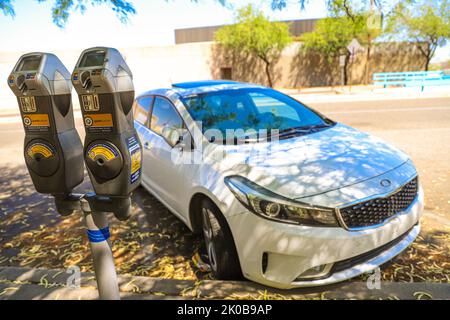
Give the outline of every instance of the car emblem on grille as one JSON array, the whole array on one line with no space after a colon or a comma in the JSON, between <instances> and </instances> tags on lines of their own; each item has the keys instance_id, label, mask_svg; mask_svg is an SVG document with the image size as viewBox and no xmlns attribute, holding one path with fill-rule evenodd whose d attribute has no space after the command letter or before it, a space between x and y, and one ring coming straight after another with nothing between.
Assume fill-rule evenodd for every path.
<instances>
[{"instance_id":1,"label":"car emblem on grille","mask_svg":"<svg viewBox=\"0 0 450 320\"><path fill-rule=\"evenodd\" d=\"M391 181L387 179L384 179L380 181L380 185L384 187L387 187L391 185Z\"/></svg>"}]
</instances>

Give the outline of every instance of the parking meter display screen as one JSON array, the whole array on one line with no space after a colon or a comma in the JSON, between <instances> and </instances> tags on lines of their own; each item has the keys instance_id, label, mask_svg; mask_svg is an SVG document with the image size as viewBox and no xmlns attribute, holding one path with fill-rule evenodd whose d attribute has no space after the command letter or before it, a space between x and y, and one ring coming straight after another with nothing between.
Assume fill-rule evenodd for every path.
<instances>
[{"instance_id":1,"label":"parking meter display screen","mask_svg":"<svg viewBox=\"0 0 450 320\"><path fill-rule=\"evenodd\" d=\"M41 60L41 56L32 56L22 59L16 71L34 71L38 70Z\"/></svg>"},{"instance_id":2,"label":"parking meter display screen","mask_svg":"<svg viewBox=\"0 0 450 320\"><path fill-rule=\"evenodd\" d=\"M105 58L105 51L92 51L94 52L89 52L84 55L80 63L79 67L83 68L84 67L88 67L103 66Z\"/></svg>"}]
</instances>

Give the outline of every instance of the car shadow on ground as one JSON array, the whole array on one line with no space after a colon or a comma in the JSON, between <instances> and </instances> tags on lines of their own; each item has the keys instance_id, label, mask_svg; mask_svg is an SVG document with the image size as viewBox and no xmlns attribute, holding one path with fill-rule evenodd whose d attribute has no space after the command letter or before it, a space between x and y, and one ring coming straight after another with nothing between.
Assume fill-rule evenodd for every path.
<instances>
[{"instance_id":1,"label":"car shadow on ground","mask_svg":"<svg viewBox=\"0 0 450 320\"><path fill-rule=\"evenodd\" d=\"M0 172L0 266L11 266L37 268L58 269L76 265L83 271L93 271L88 241L85 235L82 213L76 212L68 217L62 217L55 211L52 197L36 193L25 166L2 166ZM211 274L202 270L193 260L193 256L202 250L202 238L194 234L179 220L143 188L138 188L133 195L132 217L127 222L120 222L110 214L111 239L118 273L169 279L190 280L207 280L212 278ZM441 230L431 229L422 232L414 244L382 268L381 281L408 283L412 282L445 283L450 282L450 232L445 228ZM77 188L81 193L90 189L87 177L84 183ZM324 287L298 291L315 293L323 291L328 288ZM356 277L356 281L365 281L370 275ZM329 287L334 290L346 285L345 283ZM285 294L293 294L290 290Z\"/></svg>"}]
</instances>

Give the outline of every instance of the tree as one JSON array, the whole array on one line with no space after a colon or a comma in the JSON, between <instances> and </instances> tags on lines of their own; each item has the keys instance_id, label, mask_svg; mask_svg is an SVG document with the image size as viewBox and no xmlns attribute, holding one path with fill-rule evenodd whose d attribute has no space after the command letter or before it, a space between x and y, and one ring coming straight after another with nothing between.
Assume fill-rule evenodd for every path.
<instances>
[{"instance_id":1,"label":"tree","mask_svg":"<svg viewBox=\"0 0 450 320\"><path fill-rule=\"evenodd\" d=\"M364 80L365 84L369 84L369 74L370 70L371 56L374 40L382 35L382 10L387 8L387 5L382 1L378 0L365 0L359 1L353 0L335 0L333 1L328 1L328 5L329 11L332 16L339 17L344 16L348 18L352 24L352 28L354 32L354 37L357 38L360 43L366 47L366 61L364 75Z\"/></svg>"},{"instance_id":2,"label":"tree","mask_svg":"<svg viewBox=\"0 0 450 320\"><path fill-rule=\"evenodd\" d=\"M12 2L12 0L0 0L0 9L3 13L3 14L7 16L8 15L13 17L15 14Z\"/></svg>"},{"instance_id":3,"label":"tree","mask_svg":"<svg viewBox=\"0 0 450 320\"><path fill-rule=\"evenodd\" d=\"M55 0L52 9L52 17L53 21L58 27L63 28L67 22L70 14L73 11L85 12L88 4L95 5L108 5L116 14L120 21L124 23L128 21L129 15L134 15L136 11L132 3L125 0ZM14 0L0 0L0 10L2 10L4 15L8 15L14 18L15 13L13 4ZM46 0L37 0L39 3L46 2Z\"/></svg>"},{"instance_id":4,"label":"tree","mask_svg":"<svg viewBox=\"0 0 450 320\"><path fill-rule=\"evenodd\" d=\"M347 84L348 78L347 74L348 72L348 64L350 56L350 53L347 48L348 45L355 35L355 28L353 22L348 17L342 16L343 17L326 18L322 20L318 21L314 31L304 34L299 38L302 42L302 50L309 52L315 52L325 56L329 63L335 62L336 58L342 55L346 56L344 68L344 84Z\"/></svg>"},{"instance_id":5,"label":"tree","mask_svg":"<svg viewBox=\"0 0 450 320\"><path fill-rule=\"evenodd\" d=\"M53 21L58 27L63 28L66 24L71 12L78 11L82 13L86 11L88 4L95 5L109 5L122 23L126 23L129 19L129 15L137 14L132 2L124 0L54 0L54 4L52 8L52 17ZM0 0L0 11L6 16L15 17L14 0ZM228 4L227 0L214 0L226 7ZM48 1L46 0L35 0L40 3ZM200 0L189 0L196 3ZM164 0L167 2L171 0Z\"/></svg>"},{"instance_id":6,"label":"tree","mask_svg":"<svg viewBox=\"0 0 450 320\"><path fill-rule=\"evenodd\" d=\"M423 1L415 1L407 0L404 2L398 3L388 21L388 25L387 29L393 38L406 38L407 41L414 43L424 58L425 62L423 70L428 71L430 62L434 55L436 50L440 46L444 46L450 37L450 2L447 0Z\"/></svg>"},{"instance_id":7,"label":"tree","mask_svg":"<svg viewBox=\"0 0 450 320\"><path fill-rule=\"evenodd\" d=\"M251 4L238 10L235 24L224 26L216 32L215 37L218 42L226 48L239 52L251 55L260 59L265 65L265 72L269 86L273 87L273 82L271 74L271 65L280 55L282 51L287 45L291 43L292 39L289 33L289 29L287 23L277 22L271 22L265 17L261 11L255 9Z\"/></svg>"},{"instance_id":8,"label":"tree","mask_svg":"<svg viewBox=\"0 0 450 320\"><path fill-rule=\"evenodd\" d=\"M374 41L377 38L382 35L382 27L381 25L383 14L387 14L392 8L392 1L382 0L323 0L328 8L329 16L339 18L345 15L353 24L352 29L358 28L359 29L355 36L366 48L366 60L364 82L369 83L369 74L371 58L371 53ZM273 10L282 10L286 8L288 1L286 0L272 0L271 4ZM308 0L295 0L299 5L301 10L305 10L306 5L311 2Z\"/></svg>"}]
</instances>

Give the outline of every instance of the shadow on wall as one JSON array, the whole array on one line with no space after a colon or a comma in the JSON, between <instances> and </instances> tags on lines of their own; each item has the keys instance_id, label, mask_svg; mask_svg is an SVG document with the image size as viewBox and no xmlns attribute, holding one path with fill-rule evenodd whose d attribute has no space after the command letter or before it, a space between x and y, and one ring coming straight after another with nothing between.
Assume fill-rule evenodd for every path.
<instances>
[{"instance_id":1,"label":"shadow on wall","mask_svg":"<svg viewBox=\"0 0 450 320\"><path fill-rule=\"evenodd\" d=\"M274 85L280 87L291 88L341 85L341 73L338 56L330 61L326 57L316 53L306 53L302 51L300 43L295 43L282 52L280 57L272 64L271 71ZM210 70L213 79L230 79L238 81L257 83L264 85L268 84L263 62L256 58L243 53L232 52L216 44L211 44ZM372 79L372 74L378 72L388 72L419 71L424 69L424 59L415 45L410 43L377 43L372 50L370 65L370 79ZM354 62L348 66L348 84L356 85L364 83L364 73L366 61L366 51L358 53Z\"/></svg>"},{"instance_id":2,"label":"shadow on wall","mask_svg":"<svg viewBox=\"0 0 450 320\"><path fill-rule=\"evenodd\" d=\"M316 53L306 53L300 49L297 54L292 57L289 72L286 76L286 80L289 87L321 86L336 85L341 83L340 69L337 67L340 59L336 58L329 60L323 55Z\"/></svg>"},{"instance_id":3,"label":"shadow on wall","mask_svg":"<svg viewBox=\"0 0 450 320\"><path fill-rule=\"evenodd\" d=\"M265 64L258 58L245 53L241 53L225 48L218 44L215 43L211 45L211 53L210 66L212 79L226 79L244 82L258 83L267 86L268 82L265 70ZM273 82L275 84L279 83L282 77L282 67L278 64L279 59L272 63L271 70L270 70Z\"/></svg>"}]
</instances>

